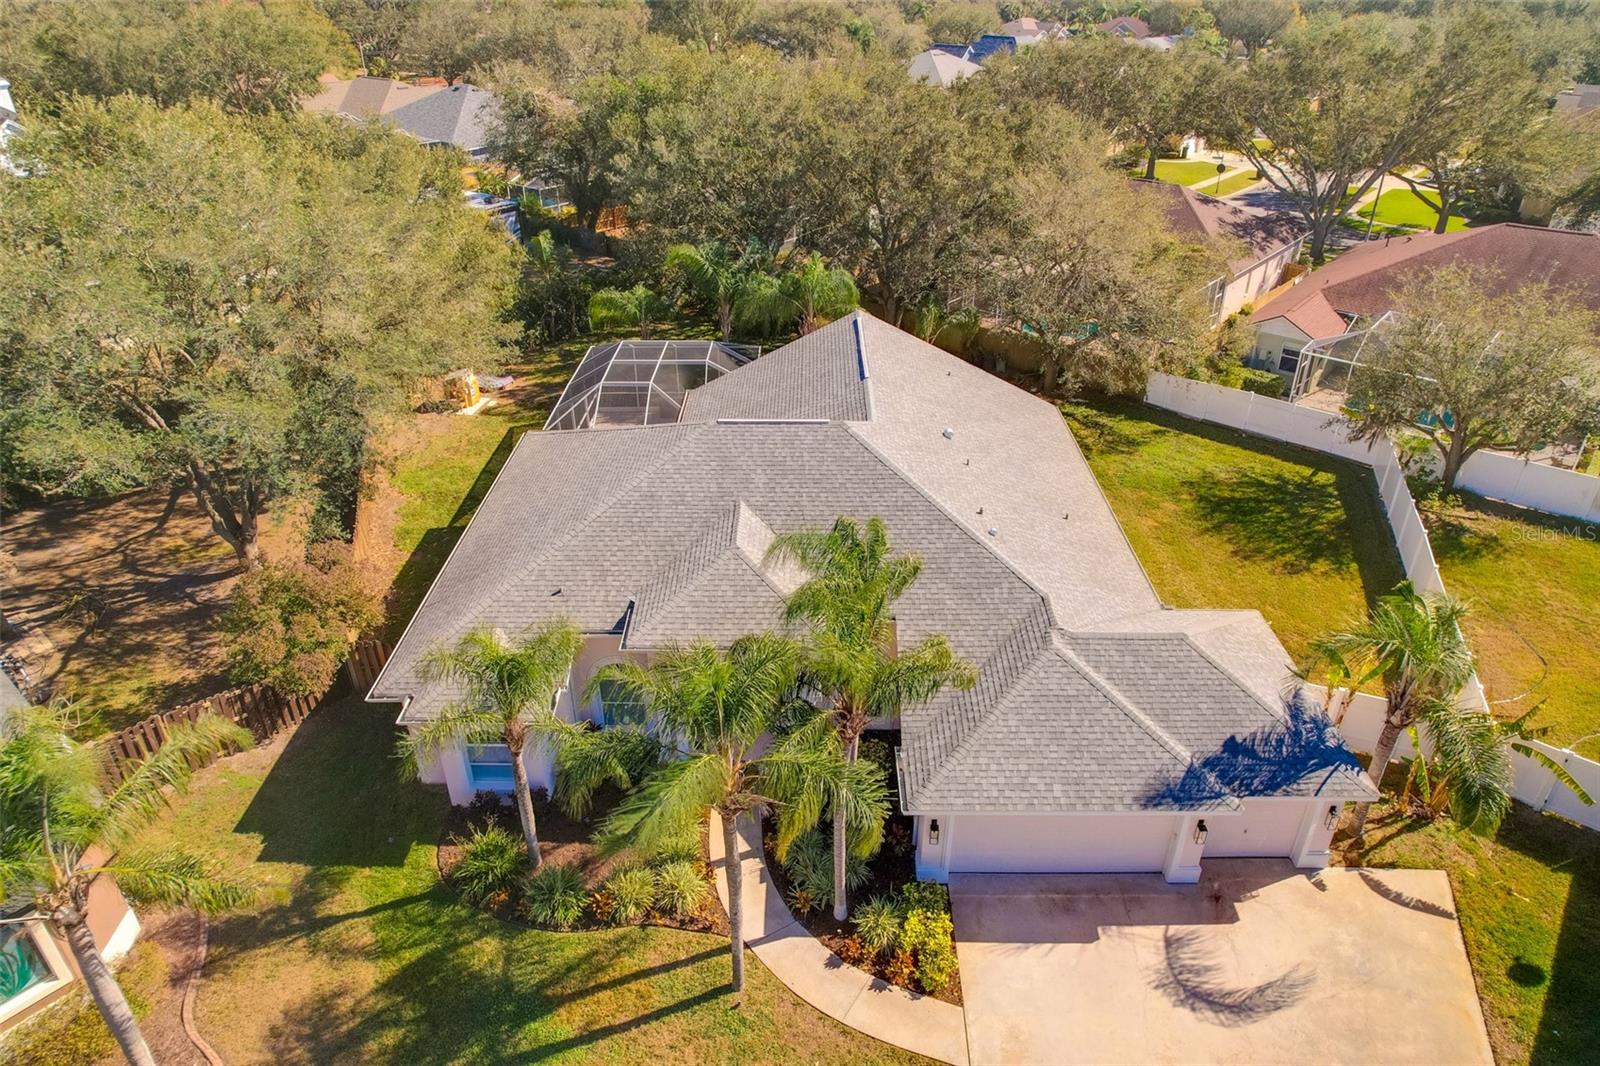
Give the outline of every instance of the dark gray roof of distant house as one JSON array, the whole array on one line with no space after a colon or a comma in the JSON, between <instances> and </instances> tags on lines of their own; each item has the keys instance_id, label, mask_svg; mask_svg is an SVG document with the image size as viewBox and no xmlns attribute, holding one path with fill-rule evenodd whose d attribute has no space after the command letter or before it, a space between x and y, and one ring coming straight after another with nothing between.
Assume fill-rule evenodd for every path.
<instances>
[{"instance_id":1,"label":"dark gray roof of distant house","mask_svg":"<svg viewBox=\"0 0 1600 1066\"><path fill-rule=\"evenodd\" d=\"M427 144L451 144L470 152L481 150L487 145L489 130L499 107L493 93L471 85L461 84L447 87L389 113L386 120Z\"/></svg>"},{"instance_id":2,"label":"dark gray roof of distant house","mask_svg":"<svg viewBox=\"0 0 1600 1066\"><path fill-rule=\"evenodd\" d=\"M427 719L452 695L421 680L416 667L423 652L480 624L512 631L560 617L591 633L617 633L626 648L645 649L698 638L726 642L739 634L780 625L779 606L801 576L766 562L766 547L779 532L828 526L839 515L883 518L898 549L923 558L922 576L896 604L897 637L904 646L939 633L979 669L979 687L905 710L900 781L906 810L1216 810L1251 795L1371 796L1371 788L1319 709L1297 710L1284 651L1258 612L1163 610L1055 407L863 313L856 313L691 392L678 424L529 433L522 437L372 689L372 699L409 700L402 721ZM1276 752L1277 776L1244 773L1254 749Z\"/></svg>"}]
</instances>

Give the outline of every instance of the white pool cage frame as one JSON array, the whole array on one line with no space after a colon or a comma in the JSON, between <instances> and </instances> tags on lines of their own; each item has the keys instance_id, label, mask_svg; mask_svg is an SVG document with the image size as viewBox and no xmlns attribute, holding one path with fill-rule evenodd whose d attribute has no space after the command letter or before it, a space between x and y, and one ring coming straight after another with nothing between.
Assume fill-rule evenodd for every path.
<instances>
[{"instance_id":1,"label":"white pool cage frame","mask_svg":"<svg viewBox=\"0 0 1600 1066\"><path fill-rule=\"evenodd\" d=\"M689 391L749 363L762 353L759 347L704 340L622 340L590 346L547 419L545 430L567 430L612 425L654 425L678 422L684 400Z\"/></svg>"}]
</instances>

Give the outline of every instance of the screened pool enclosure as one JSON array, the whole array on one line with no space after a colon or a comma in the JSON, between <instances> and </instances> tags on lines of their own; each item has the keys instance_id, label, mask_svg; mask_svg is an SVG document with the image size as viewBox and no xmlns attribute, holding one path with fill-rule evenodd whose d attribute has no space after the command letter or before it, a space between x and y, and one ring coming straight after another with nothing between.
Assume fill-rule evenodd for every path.
<instances>
[{"instance_id":1,"label":"screened pool enclosure","mask_svg":"<svg viewBox=\"0 0 1600 1066\"><path fill-rule=\"evenodd\" d=\"M548 418L545 430L565 430L610 425L653 425L678 421L686 393L755 359L760 353L760 348L706 340L623 340L589 347Z\"/></svg>"}]
</instances>

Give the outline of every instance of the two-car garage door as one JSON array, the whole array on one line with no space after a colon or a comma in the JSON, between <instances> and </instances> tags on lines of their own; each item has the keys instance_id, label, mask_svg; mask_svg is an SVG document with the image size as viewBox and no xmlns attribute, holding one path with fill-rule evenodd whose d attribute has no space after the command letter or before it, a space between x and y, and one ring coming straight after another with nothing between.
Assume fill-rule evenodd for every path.
<instances>
[{"instance_id":1,"label":"two-car garage door","mask_svg":"<svg viewBox=\"0 0 1600 1066\"><path fill-rule=\"evenodd\" d=\"M951 829L949 872L1000 873L1161 872L1181 817L1168 814L1064 815L963 815L949 819ZM1251 799L1236 813L1208 817L1208 834L1203 854L1206 858L1291 856L1309 803L1306 799Z\"/></svg>"},{"instance_id":2,"label":"two-car garage door","mask_svg":"<svg viewBox=\"0 0 1600 1066\"><path fill-rule=\"evenodd\" d=\"M1173 815L1121 815L1057 815L963 816L953 819L949 872L1022 873L1120 872L1161 871L1177 820Z\"/></svg>"}]
</instances>

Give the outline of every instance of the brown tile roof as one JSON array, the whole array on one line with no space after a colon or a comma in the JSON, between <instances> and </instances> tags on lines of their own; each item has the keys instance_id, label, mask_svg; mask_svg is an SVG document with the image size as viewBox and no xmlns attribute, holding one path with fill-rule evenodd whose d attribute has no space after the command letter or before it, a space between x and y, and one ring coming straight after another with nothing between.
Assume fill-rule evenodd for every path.
<instances>
[{"instance_id":1,"label":"brown tile roof","mask_svg":"<svg viewBox=\"0 0 1600 1066\"><path fill-rule=\"evenodd\" d=\"M1183 186L1164 182L1138 179L1138 185L1159 197L1169 226L1182 237L1198 240L1215 237L1230 237L1242 243L1248 251L1229 264L1236 274L1306 234L1305 228L1297 216L1232 203L1212 197Z\"/></svg>"},{"instance_id":2,"label":"brown tile roof","mask_svg":"<svg viewBox=\"0 0 1600 1066\"><path fill-rule=\"evenodd\" d=\"M1551 229L1512 222L1442 234L1419 234L1361 244L1257 309L1252 317L1257 323L1282 316L1313 338L1344 332L1345 324L1338 314L1371 315L1392 309L1399 285L1422 271L1449 265L1478 266L1496 273L1490 290L1496 295L1511 292L1530 282L1544 282L1570 291L1583 303L1600 312L1600 233Z\"/></svg>"}]
</instances>

